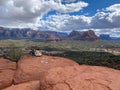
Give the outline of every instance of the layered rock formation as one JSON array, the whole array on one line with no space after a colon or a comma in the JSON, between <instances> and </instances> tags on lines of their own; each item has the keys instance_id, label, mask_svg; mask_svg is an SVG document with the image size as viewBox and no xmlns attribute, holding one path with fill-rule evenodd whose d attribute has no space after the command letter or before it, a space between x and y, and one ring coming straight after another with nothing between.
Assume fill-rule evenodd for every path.
<instances>
[{"instance_id":1,"label":"layered rock formation","mask_svg":"<svg viewBox=\"0 0 120 90\"><path fill-rule=\"evenodd\" d=\"M107 40L110 41L108 40L116 41L120 41L120 37L112 37L108 34L100 34L99 37L101 40Z\"/></svg>"},{"instance_id":2,"label":"layered rock formation","mask_svg":"<svg viewBox=\"0 0 120 90\"><path fill-rule=\"evenodd\" d=\"M93 30L89 30L87 31L81 32L77 31L73 31L69 34L69 38L71 38L73 40L77 40L88 41L92 41L99 40L99 38L95 33Z\"/></svg>"},{"instance_id":3,"label":"layered rock formation","mask_svg":"<svg viewBox=\"0 0 120 90\"><path fill-rule=\"evenodd\" d=\"M98 37L100 37L100 39L105 40L111 40L112 39L109 34L102 34Z\"/></svg>"},{"instance_id":4,"label":"layered rock formation","mask_svg":"<svg viewBox=\"0 0 120 90\"><path fill-rule=\"evenodd\" d=\"M43 41L60 41L69 39L76 40L91 41L99 40L99 36L98 38L97 36L93 30L83 31L84 32L76 31L72 31L68 36L68 34L63 32L47 31L34 30L29 28L21 28L23 29L15 28L6 28L0 27L0 38L4 38L19 39L29 39Z\"/></svg>"},{"instance_id":5,"label":"layered rock formation","mask_svg":"<svg viewBox=\"0 0 120 90\"><path fill-rule=\"evenodd\" d=\"M21 28L23 29L15 28L6 28L0 27L0 38L4 38L19 39L25 39L23 38L32 39L38 39L42 41L50 41L63 40L66 36L67 38L67 34L66 33L51 31L44 31L36 30L38 31L28 28Z\"/></svg>"}]
</instances>

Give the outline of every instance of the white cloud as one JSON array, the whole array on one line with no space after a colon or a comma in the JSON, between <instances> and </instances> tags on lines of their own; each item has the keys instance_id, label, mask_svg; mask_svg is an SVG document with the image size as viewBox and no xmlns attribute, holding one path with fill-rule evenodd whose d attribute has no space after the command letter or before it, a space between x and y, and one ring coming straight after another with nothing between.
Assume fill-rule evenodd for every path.
<instances>
[{"instance_id":1,"label":"white cloud","mask_svg":"<svg viewBox=\"0 0 120 90\"><path fill-rule=\"evenodd\" d=\"M91 26L91 27L96 28L120 28L120 4L115 4L111 6L106 8L105 11L99 12L96 13L95 16L92 17Z\"/></svg>"},{"instance_id":2,"label":"white cloud","mask_svg":"<svg viewBox=\"0 0 120 90\"><path fill-rule=\"evenodd\" d=\"M111 6L106 8L107 11L116 11L120 12L120 4L113 4L115 5L111 5Z\"/></svg>"},{"instance_id":3,"label":"white cloud","mask_svg":"<svg viewBox=\"0 0 120 90\"><path fill-rule=\"evenodd\" d=\"M120 33L120 4L116 4L112 5L111 6L101 10L98 10L96 14L94 16L90 17L89 17L82 15L74 16L73 14L72 16L66 13L73 12L77 12L88 6L88 3L83 2L81 1L74 3L77 0L28 0L30 1L24 0L0 0L0 13L1 11L0 18L0 26L20 27L32 27L34 28L39 26L41 28L47 30L53 30L58 31L56 30L63 31L79 30L88 29L95 29L98 34L101 33L112 33L112 35L114 31L114 35L118 35ZM49 16L47 19L48 20L41 20L41 18L51 10L55 10L59 12L60 13L59 14ZM66 2L66 4L62 4L62 2ZM61 13L63 13L61 16L60 12ZM116 34L117 32L118 34Z\"/></svg>"},{"instance_id":4,"label":"white cloud","mask_svg":"<svg viewBox=\"0 0 120 90\"><path fill-rule=\"evenodd\" d=\"M71 12L76 12L80 10L84 7L88 6L88 4L83 2L77 2L79 3L74 3L63 5L64 4L60 4L60 7L53 8L60 12L64 13Z\"/></svg>"},{"instance_id":5,"label":"white cloud","mask_svg":"<svg viewBox=\"0 0 120 90\"><path fill-rule=\"evenodd\" d=\"M109 7L107 7L105 11L101 11L97 12L94 16L90 17L84 16L83 15L77 16L72 16L68 14L64 15L53 15L48 17L46 21L42 21L41 25L43 25L40 27L46 27L44 28L48 30L63 31L79 30L87 29L91 29L95 30L97 34L102 33L108 33L113 35L113 36L117 35L120 36L119 34L120 34L120 8L119 9L120 4L114 5L113 5ZM117 5L117 9L116 7Z\"/></svg>"},{"instance_id":6,"label":"white cloud","mask_svg":"<svg viewBox=\"0 0 120 90\"><path fill-rule=\"evenodd\" d=\"M92 17L91 26L93 28L100 28L98 29L103 28L103 29L106 28L116 28L120 27L120 23L119 25L120 21L120 13L116 12L110 13L99 12L94 16Z\"/></svg>"},{"instance_id":7,"label":"white cloud","mask_svg":"<svg viewBox=\"0 0 120 90\"><path fill-rule=\"evenodd\" d=\"M7 1L8 3L8 0L0 0L0 5L2 5L6 4Z\"/></svg>"},{"instance_id":8,"label":"white cloud","mask_svg":"<svg viewBox=\"0 0 120 90\"><path fill-rule=\"evenodd\" d=\"M78 30L86 28L89 28L90 23L91 19L90 17L80 16L71 16L67 14L65 15L53 15L48 17L46 21L42 20L40 26L41 24L41 28L44 27L45 27L45 29L50 30L61 31L59 30L63 31L67 31Z\"/></svg>"},{"instance_id":9,"label":"white cloud","mask_svg":"<svg viewBox=\"0 0 120 90\"><path fill-rule=\"evenodd\" d=\"M101 34L108 34L113 37L120 37L120 28L115 28L113 29L94 29L94 30L98 36Z\"/></svg>"},{"instance_id":10,"label":"white cloud","mask_svg":"<svg viewBox=\"0 0 120 90\"><path fill-rule=\"evenodd\" d=\"M59 0L28 0L30 1L24 0L0 0L0 13L1 11L0 18L0 25L5 26L14 26L18 27L23 26L29 26L33 24L33 26L38 25L39 20L43 17L43 15L47 14L48 12L52 10L56 10L62 13L65 13L78 11L82 9L82 8L87 6L88 4L84 2L80 2L82 1L75 3L65 4L65 5L61 3L63 1Z\"/></svg>"}]
</instances>

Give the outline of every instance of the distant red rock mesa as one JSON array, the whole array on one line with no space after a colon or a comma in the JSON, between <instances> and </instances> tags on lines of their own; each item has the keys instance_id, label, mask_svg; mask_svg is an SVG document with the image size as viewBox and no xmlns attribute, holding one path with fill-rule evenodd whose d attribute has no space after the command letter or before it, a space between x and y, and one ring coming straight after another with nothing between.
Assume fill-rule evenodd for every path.
<instances>
[{"instance_id":1,"label":"distant red rock mesa","mask_svg":"<svg viewBox=\"0 0 120 90\"><path fill-rule=\"evenodd\" d=\"M73 31L69 34L69 38L71 38L73 40L77 40L88 41L92 41L99 40L99 38L95 33L93 30L90 30L86 31L82 31L84 32L77 31Z\"/></svg>"},{"instance_id":2,"label":"distant red rock mesa","mask_svg":"<svg viewBox=\"0 0 120 90\"><path fill-rule=\"evenodd\" d=\"M77 40L88 41L92 41L99 40L99 39L93 30L83 31L84 32L77 31L73 31L69 34L63 32L49 31L34 30L29 28L21 28L23 29L15 28L6 28L0 27L0 38L1 38L5 39L3 38L19 39L36 39L40 41L52 42L53 41L58 42L56 41L71 40Z\"/></svg>"}]
</instances>

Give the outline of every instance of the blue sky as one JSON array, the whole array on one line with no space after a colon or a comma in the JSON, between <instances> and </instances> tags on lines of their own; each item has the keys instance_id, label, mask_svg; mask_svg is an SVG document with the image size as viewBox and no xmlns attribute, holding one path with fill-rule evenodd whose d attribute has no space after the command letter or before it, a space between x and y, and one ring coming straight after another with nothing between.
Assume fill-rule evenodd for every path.
<instances>
[{"instance_id":1,"label":"blue sky","mask_svg":"<svg viewBox=\"0 0 120 90\"><path fill-rule=\"evenodd\" d=\"M87 13L87 16L93 16L96 12L97 14L97 10L102 10L102 9L110 6L114 4L120 3L120 0L102 0L104 1L98 0L75 0L75 2L83 1L88 3L89 5L82 10L81 10L77 12L73 12L69 14L72 15L86 15ZM51 11L46 15L45 16L45 17L52 14L52 15L56 13L58 13L54 10L52 11ZM63 3L66 4L68 3Z\"/></svg>"},{"instance_id":2,"label":"blue sky","mask_svg":"<svg viewBox=\"0 0 120 90\"><path fill-rule=\"evenodd\" d=\"M83 11L85 13L89 13L89 15L94 15L98 9L100 10L104 8L108 7L114 4L120 3L120 0L81 0L86 2L89 3L88 7L84 8Z\"/></svg>"},{"instance_id":3,"label":"blue sky","mask_svg":"<svg viewBox=\"0 0 120 90\"><path fill-rule=\"evenodd\" d=\"M110 34L111 36L115 36L120 37L120 0L29 0L29 2L26 0L0 0L0 12L3 14L0 14L0 26L9 27L15 27L22 28L27 27L35 29L45 30L60 31L65 32L69 32L73 30L83 31L91 29L95 31L97 35L102 34Z\"/></svg>"}]
</instances>

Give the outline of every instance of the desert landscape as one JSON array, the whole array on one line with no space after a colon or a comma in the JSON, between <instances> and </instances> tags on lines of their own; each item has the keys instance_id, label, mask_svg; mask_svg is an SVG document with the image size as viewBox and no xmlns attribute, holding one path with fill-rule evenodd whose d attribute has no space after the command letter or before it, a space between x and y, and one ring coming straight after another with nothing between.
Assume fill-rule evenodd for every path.
<instances>
[{"instance_id":1,"label":"desert landscape","mask_svg":"<svg viewBox=\"0 0 120 90\"><path fill-rule=\"evenodd\" d=\"M3 90L95 90L93 89L102 90L119 90L120 78L120 54L115 55L113 52L120 52L118 47L120 46L119 42L115 42L111 41L111 42L104 41L98 40L100 41L71 41L75 43L73 43L69 40L49 42L45 42L22 40L17 40L5 39L7 40L2 40L1 39L0 44L4 44L4 46L0 48L1 55L0 62L0 89ZM37 53L41 53L39 57L39 54L32 54L29 52L33 51L34 50L40 51ZM23 44L18 44L21 43ZM117 76L117 81L116 79Z\"/></svg>"},{"instance_id":2,"label":"desert landscape","mask_svg":"<svg viewBox=\"0 0 120 90\"><path fill-rule=\"evenodd\" d=\"M82 32L75 32L77 31L72 32L67 36L56 37L54 32L53 34L53 31L52 34L47 32L47 35L53 36L50 38L38 39L31 37L28 38L27 36L23 38L21 37L16 37L19 33L15 33L15 38L10 37L12 33L8 34L6 34L10 36L6 36L2 31L1 35L3 35L3 36L0 41L0 90L119 90L120 88L119 83L120 85L120 42L111 40L110 41L106 40L103 40L94 33L93 31L89 30L90 31ZM38 36L41 36L40 32ZM43 36L45 33L42 32ZM9 37L7 38L2 38L4 37ZM117 76L117 81L116 79Z\"/></svg>"},{"instance_id":3,"label":"desert landscape","mask_svg":"<svg viewBox=\"0 0 120 90\"><path fill-rule=\"evenodd\" d=\"M120 90L120 0L0 0L0 90Z\"/></svg>"}]
</instances>

